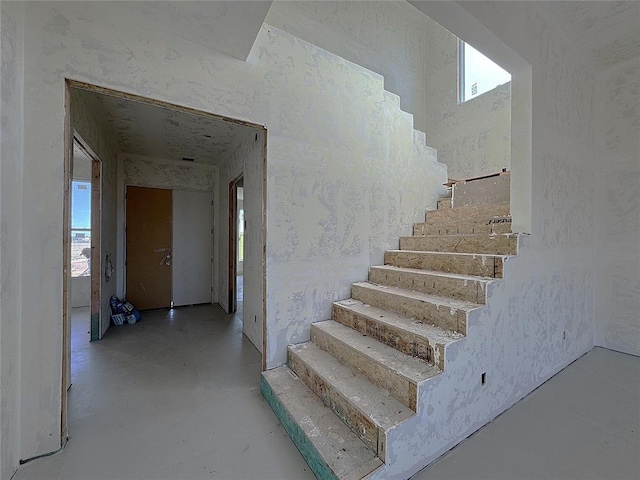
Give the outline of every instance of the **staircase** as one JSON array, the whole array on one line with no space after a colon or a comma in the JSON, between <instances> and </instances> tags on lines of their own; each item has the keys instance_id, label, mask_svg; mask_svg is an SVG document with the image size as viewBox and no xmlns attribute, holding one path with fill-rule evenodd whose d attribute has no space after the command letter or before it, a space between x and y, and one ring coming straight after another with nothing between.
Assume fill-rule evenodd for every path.
<instances>
[{"instance_id":1,"label":"staircase","mask_svg":"<svg viewBox=\"0 0 640 480\"><path fill-rule=\"evenodd\" d=\"M438 210L426 212L425 222L414 225L413 236L400 238L399 249L385 252L385 265L370 267L369 281L352 284L351 299L334 302L332 320L311 324L311 342L288 346L288 365L262 373L261 386L263 394L316 476L321 479L360 479L385 466L387 443L392 441L395 428L415 415L418 409L419 390L447 367L447 346L462 341L467 334L467 319L470 312L486 304L487 284L502 278L503 262L517 251L517 238L512 232L508 202L452 208L452 198L444 198L438 204Z\"/></svg>"}]
</instances>

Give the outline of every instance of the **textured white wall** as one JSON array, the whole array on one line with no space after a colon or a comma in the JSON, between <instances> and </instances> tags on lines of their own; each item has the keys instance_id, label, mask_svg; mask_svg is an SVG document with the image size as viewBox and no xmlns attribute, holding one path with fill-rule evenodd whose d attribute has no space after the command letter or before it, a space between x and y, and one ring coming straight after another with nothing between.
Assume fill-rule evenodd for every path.
<instances>
[{"instance_id":1,"label":"textured white wall","mask_svg":"<svg viewBox=\"0 0 640 480\"><path fill-rule=\"evenodd\" d=\"M468 336L448 350L446 371L420 393L418 417L398 427L388 445L387 457L393 460L393 467L382 471L374 478L397 479L406 478L432 461L534 389L558 371L594 346L594 292L596 269L593 260L595 205L593 193L597 180L593 171L593 103L595 80L593 73L564 41L560 32L548 27L534 6L526 2L463 2L464 9L474 16L532 66L532 133L533 157L532 172L533 202L532 235L520 238L519 255L505 263L505 280L489 289L489 306L473 315L469 322ZM482 372L487 372L487 386L480 386ZM466 30L485 27L466 24Z\"/></svg>"},{"instance_id":2,"label":"textured white wall","mask_svg":"<svg viewBox=\"0 0 640 480\"><path fill-rule=\"evenodd\" d=\"M425 97L426 131L428 144L438 150L438 160L447 165L449 178L463 179L499 171L503 168L510 169L511 137L511 95L510 82L458 105L458 37L425 16L426 27L424 31L426 36L425 63Z\"/></svg>"},{"instance_id":3,"label":"textured white wall","mask_svg":"<svg viewBox=\"0 0 640 480\"><path fill-rule=\"evenodd\" d=\"M218 294L219 302L223 309L228 310L228 251L229 233L228 228L229 208L228 187L230 182L243 174L243 201L246 225L244 244L243 280L244 284L243 311L243 332L261 353L263 349L263 326L264 276L263 261L264 239L263 204L264 162L264 130L249 132L233 154L220 165L220 186L218 194L217 251L217 257L219 289Z\"/></svg>"},{"instance_id":4,"label":"textured white wall","mask_svg":"<svg viewBox=\"0 0 640 480\"><path fill-rule=\"evenodd\" d=\"M71 296L71 307L73 308L90 306L91 296L91 276L81 276L79 277L73 277L70 282Z\"/></svg>"},{"instance_id":5,"label":"textured white wall","mask_svg":"<svg viewBox=\"0 0 640 480\"><path fill-rule=\"evenodd\" d=\"M0 158L0 278L1 282L0 295L0 478L10 478L17 468L20 455L19 445L21 436L20 421L20 391L22 300L22 265L21 250L22 245L23 147L23 95L24 73L22 4L2 2L0 6L1 62Z\"/></svg>"},{"instance_id":6,"label":"textured white wall","mask_svg":"<svg viewBox=\"0 0 640 480\"><path fill-rule=\"evenodd\" d=\"M597 212L594 225L597 235L594 257L598 268L596 295L596 345L640 356L640 59L636 58L599 74L597 79L596 106L596 174L598 189L596 194Z\"/></svg>"},{"instance_id":7,"label":"textured white wall","mask_svg":"<svg viewBox=\"0 0 640 480\"><path fill-rule=\"evenodd\" d=\"M426 84L424 61L426 53L426 36L427 20L404 1L274 1L264 22L283 30L383 76L386 90L399 95L402 109L414 115L415 128L425 132L426 125L424 108L425 104Z\"/></svg>"},{"instance_id":8,"label":"textured white wall","mask_svg":"<svg viewBox=\"0 0 640 480\"><path fill-rule=\"evenodd\" d=\"M107 257L111 260L112 267L116 267L117 249L117 155L118 149L117 140L107 121L100 113L100 109L94 97L86 96L82 91L75 89L70 89L71 103L71 121L74 128L101 162L101 228L100 237L101 245L100 270L101 295L100 338L110 326L110 297L115 294L120 270L115 268L109 280L104 274L107 264ZM73 290L74 281L70 285ZM92 204L92 209L98 207Z\"/></svg>"},{"instance_id":9,"label":"textured white wall","mask_svg":"<svg viewBox=\"0 0 640 480\"><path fill-rule=\"evenodd\" d=\"M117 237L118 245L117 270L124 273L118 277L117 294L120 298L124 297L125 287L125 269L124 265L125 245L124 229L125 213L125 194L127 185L194 191L208 191L213 192L217 191L218 173L218 168L210 165L183 162L126 153L119 153L118 158L117 205ZM217 302L217 277L214 272L212 281L214 288L213 302ZM217 271L214 264L213 272Z\"/></svg>"},{"instance_id":10,"label":"textured white wall","mask_svg":"<svg viewBox=\"0 0 640 480\"><path fill-rule=\"evenodd\" d=\"M511 111L510 86L506 85L460 105L457 101L458 70L457 51L457 37L429 18L419 13L409 3L398 1L274 1L264 21L384 76L385 90L398 94L403 110L413 114L416 128L426 132L428 144L438 150L438 161L447 164L449 177L460 179L510 168L510 115Z\"/></svg>"},{"instance_id":11,"label":"textured white wall","mask_svg":"<svg viewBox=\"0 0 640 480\"><path fill-rule=\"evenodd\" d=\"M287 344L309 339L309 323L329 317L331 301L348 296L350 282L366 278L368 264L381 262L384 249L396 244L399 234L409 234L411 224L420 219L425 208L434 205L446 173L418 137L414 143L411 115L399 112L397 99L384 94L381 77L271 27L263 27L248 64L171 35L171 25L148 24L143 15L136 19L137 29L126 29L103 19L104 9L119 10L117 3L42 2L25 4L25 134L31 138L18 165L23 167L25 185L29 185L29 196L24 196L24 248L14 250L22 263L24 297L30 300L22 303L22 391L29 394L21 404L21 459L58 449L60 428L61 290L63 147L63 78L67 77L269 125L267 216L268 245L267 258L267 315L270 331L266 354L269 367L284 363ZM7 204L6 215L20 216L20 208Z\"/></svg>"}]
</instances>

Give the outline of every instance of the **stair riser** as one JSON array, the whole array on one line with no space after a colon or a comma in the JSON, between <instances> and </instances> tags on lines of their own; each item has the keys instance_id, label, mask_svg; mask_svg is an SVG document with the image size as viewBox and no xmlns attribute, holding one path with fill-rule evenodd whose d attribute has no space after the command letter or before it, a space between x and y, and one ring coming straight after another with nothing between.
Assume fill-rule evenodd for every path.
<instances>
[{"instance_id":1,"label":"stair riser","mask_svg":"<svg viewBox=\"0 0 640 480\"><path fill-rule=\"evenodd\" d=\"M391 271L387 269L371 267L369 273L369 281L373 283L403 288L423 293L451 298L459 300L468 301L484 305L486 296L485 292L486 286L486 282L437 276L419 272Z\"/></svg>"},{"instance_id":2,"label":"stair riser","mask_svg":"<svg viewBox=\"0 0 640 480\"><path fill-rule=\"evenodd\" d=\"M404 250L469 253L504 255L511 255L516 253L517 245L517 239L502 235L490 236L475 236L467 237L463 236L445 237L440 237L436 236L430 237L421 236L405 237L400 238L400 249Z\"/></svg>"},{"instance_id":3,"label":"stair riser","mask_svg":"<svg viewBox=\"0 0 640 480\"><path fill-rule=\"evenodd\" d=\"M399 267L430 270L459 274L497 278L502 278L503 264L502 258L496 257L484 257L481 255L472 256L466 255L440 255L436 253L404 252L385 252L385 264Z\"/></svg>"},{"instance_id":4,"label":"stair riser","mask_svg":"<svg viewBox=\"0 0 640 480\"><path fill-rule=\"evenodd\" d=\"M391 292L380 291L371 289L357 285L352 285L352 297L366 304L392 311L400 315L429 323L443 329L466 334L466 312L436 305L431 303L411 298L404 297Z\"/></svg>"},{"instance_id":5,"label":"stair riser","mask_svg":"<svg viewBox=\"0 0 640 480\"><path fill-rule=\"evenodd\" d=\"M438 199L437 205L437 209L439 210L446 209L450 209L452 205L452 198L450 197L446 197L439 200Z\"/></svg>"},{"instance_id":6,"label":"stair riser","mask_svg":"<svg viewBox=\"0 0 640 480\"><path fill-rule=\"evenodd\" d=\"M440 222L426 222L414 224L413 233L414 236L427 235L460 235L483 234L502 234L511 233L511 218L501 218L490 219L485 221L473 221L448 223Z\"/></svg>"},{"instance_id":7,"label":"stair riser","mask_svg":"<svg viewBox=\"0 0 640 480\"><path fill-rule=\"evenodd\" d=\"M288 352L288 365L312 391L322 399L324 403L332 409L363 441L373 451L384 461L386 435L379 427L357 409L350 401L331 385L308 364L295 353L291 348Z\"/></svg>"},{"instance_id":8,"label":"stair riser","mask_svg":"<svg viewBox=\"0 0 640 480\"><path fill-rule=\"evenodd\" d=\"M333 319L338 322L348 327L367 335L408 355L419 358L427 362L435 365L442 370L444 369L444 346L440 344L435 344L431 342L426 338L420 337L396 327L379 322L372 318L360 314L335 303L333 306Z\"/></svg>"},{"instance_id":9,"label":"stair riser","mask_svg":"<svg viewBox=\"0 0 640 480\"><path fill-rule=\"evenodd\" d=\"M266 400L281 423L283 427L298 449L316 477L325 480L339 480L303 431L278 398L278 397L265 378L261 375L261 393Z\"/></svg>"},{"instance_id":10,"label":"stair riser","mask_svg":"<svg viewBox=\"0 0 640 480\"><path fill-rule=\"evenodd\" d=\"M510 212L510 208L508 204L503 205L491 205L457 208L445 208L426 212L425 221L429 223L441 222L444 223L452 223L466 221L478 221L478 219L488 220L497 217L509 216Z\"/></svg>"},{"instance_id":11,"label":"stair riser","mask_svg":"<svg viewBox=\"0 0 640 480\"><path fill-rule=\"evenodd\" d=\"M412 410L416 412L417 396L417 385L386 366L374 361L355 350L348 345L311 324L311 340L319 347L362 374L373 383L387 390L398 400Z\"/></svg>"}]
</instances>

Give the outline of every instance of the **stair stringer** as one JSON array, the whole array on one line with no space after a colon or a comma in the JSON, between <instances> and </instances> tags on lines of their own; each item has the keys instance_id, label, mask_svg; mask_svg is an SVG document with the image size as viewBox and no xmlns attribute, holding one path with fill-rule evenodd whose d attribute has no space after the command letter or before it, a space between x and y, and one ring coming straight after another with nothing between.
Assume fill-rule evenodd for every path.
<instances>
[{"instance_id":1,"label":"stair stringer","mask_svg":"<svg viewBox=\"0 0 640 480\"><path fill-rule=\"evenodd\" d=\"M492 281L486 287L486 305L467 313L467 336L446 346L444 369L442 373L421 383L417 390L418 401L416 415L397 425L387 433L386 462L365 478L369 480L388 479L406 480L421 470L510 407L530 392L515 385L517 378L493 378L492 373L498 373L490 367L501 359L493 349L494 345L508 345L517 350L518 341L514 341L521 334L509 328L509 317L518 314L520 307L514 297L522 292L522 286L517 283L519 266L522 262L522 237L518 236L518 256L505 256L503 278ZM482 373L486 373L487 384L481 385Z\"/></svg>"}]
</instances>

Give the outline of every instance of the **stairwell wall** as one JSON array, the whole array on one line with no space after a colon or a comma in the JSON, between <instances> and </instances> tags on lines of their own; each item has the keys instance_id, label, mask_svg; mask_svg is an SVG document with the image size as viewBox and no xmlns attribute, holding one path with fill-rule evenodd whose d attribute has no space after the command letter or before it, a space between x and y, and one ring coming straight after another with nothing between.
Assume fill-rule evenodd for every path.
<instances>
[{"instance_id":1,"label":"stairwell wall","mask_svg":"<svg viewBox=\"0 0 640 480\"><path fill-rule=\"evenodd\" d=\"M596 344L611 349L640 356L640 120L640 58L636 58L600 73L597 77L595 138L597 143L595 167L597 180L596 201L598 208L593 227L597 234L594 257L598 268L595 303L596 307Z\"/></svg>"},{"instance_id":2,"label":"stairwell wall","mask_svg":"<svg viewBox=\"0 0 640 480\"><path fill-rule=\"evenodd\" d=\"M439 162L447 164L449 178L462 179L498 171L502 168L510 168L511 140L511 119L510 84L503 85L468 102L458 104L458 38L433 20L421 14L409 3L402 1L273 1L266 22L384 76L385 89L399 95L402 109L413 114L415 127L427 133L427 143L438 150Z\"/></svg>"},{"instance_id":3,"label":"stairwell wall","mask_svg":"<svg viewBox=\"0 0 640 480\"><path fill-rule=\"evenodd\" d=\"M183 39L170 21L160 27L133 9L126 25L135 24L134 30L119 23L124 5L107 2L29 2L22 4L24 28L24 122L17 103L12 111L29 142L19 151L20 136L14 146L16 172L13 191L24 201L2 202L4 258L15 257L12 284L23 291L15 308L3 309L3 327L11 319L23 336L7 340L18 343L6 353L18 371L15 378L3 365L3 387L18 389L17 376L25 398L18 407L10 404L6 421L18 421L16 428L9 427L14 445L8 457L8 469L15 469L17 457L24 459L56 450L60 447L60 417L62 338L62 291L64 79L68 78L266 125L270 134L267 167L267 305L268 341L265 354L269 368L285 363L287 344L308 340L311 322L329 318L331 301L348 296L350 283L366 278L368 265L382 262L384 249L397 245L398 234L410 234L412 224L422 218L425 207L434 207L446 176L444 165L438 164L432 151L420 144L425 138L414 137L411 115L401 112L396 99L385 94L381 77L268 25L262 27L248 63ZM23 243L5 243L4 230L11 220L22 226ZM20 83L23 77L16 66L14 81Z\"/></svg>"},{"instance_id":4,"label":"stairwell wall","mask_svg":"<svg viewBox=\"0 0 640 480\"><path fill-rule=\"evenodd\" d=\"M415 128L424 132L427 125L425 111L426 79L424 65L427 53L426 32L427 22L405 1L316 1L312 0L292 1L281 1L275 0L269 9L265 22L383 76L385 89L399 96L402 109L414 115Z\"/></svg>"},{"instance_id":5,"label":"stairwell wall","mask_svg":"<svg viewBox=\"0 0 640 480\"><path fill-rule=\"evenodd\" d=\"M549 26L534 5L526 2L460 2L453 17L434 18L440 23L449 21L449 28L455 33L456 22L466 15L466 35L474 36L473 24L480 32L489 31L531 66L532 216L531 236L520 236L518 255L505 263L505 279L489 288L487 306L470 317L467 337L448 350L445 372L420 392L418 417L397 428L387 450L391 466L374 478L400 479L409 477L505 410L594 346L594 303L596 268L593 261L596 180L593 169L594 147L593 143L595 78L593 71L565 41L561 33ZM481 386L481 375L486 372L487 384ZM426 2L422 6L429 15L431 3Z\"/></svg>"},{"instance_id":6,"label":"stairwell wall","mask_svg":"<svg viewBox=\"0 0 640 480\"><path fill-rule=\"evenodd\" d=\"M458 179L465 179L499 171L504 168L510 171L511 163L511 81L460 104L458 98L459 72L458 37L425 16L426 53L424 61L426 87L425 98L426 131L429 145L437 149L439 161L447 165L449 178Z\"/></svg>"}]
</instances>

